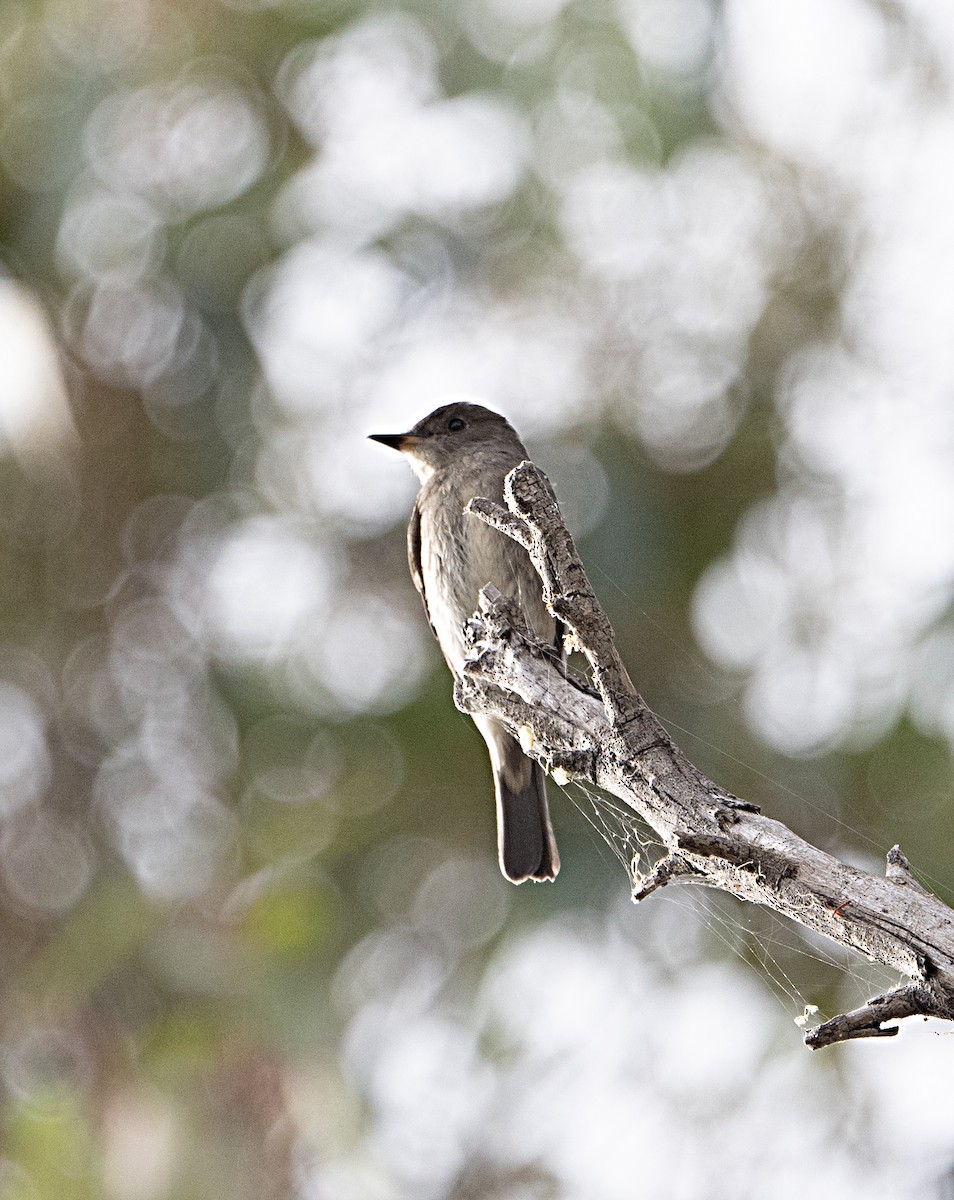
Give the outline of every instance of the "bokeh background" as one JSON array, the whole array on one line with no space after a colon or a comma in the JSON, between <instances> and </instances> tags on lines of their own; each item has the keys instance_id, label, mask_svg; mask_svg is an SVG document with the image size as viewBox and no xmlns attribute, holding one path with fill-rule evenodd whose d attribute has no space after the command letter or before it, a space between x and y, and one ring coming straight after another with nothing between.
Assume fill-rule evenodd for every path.
<instances>
[{"instance_id":1,"label":"bokeh background","mask_svg":"<svg viewBox=\"0 0 954 1200\"><path fill-rule=\"evenodd\" d=\"M941 896L954 898L951 747L954 736L954 13L948 0L427 0L399 4L290 0L3 0L0 24L0 1192L5 1200L621 1200L815 1195L893 1200L954 1195L954 1041L939 1023L810 1056L794 1021L809 1002L828 1015L889 981L766 915L684 888L630 905L619 815L577 786L550 791L565 866L554 886L511 888L496 871L490 782L482 742L460 714L405 568L403 527L415 489L407 466L364 435L403 430L449 394L472 394L508 413L554 481L638 686L700 767L820 844L877 872L894 841Z\"/></svg>"}]
</instances>

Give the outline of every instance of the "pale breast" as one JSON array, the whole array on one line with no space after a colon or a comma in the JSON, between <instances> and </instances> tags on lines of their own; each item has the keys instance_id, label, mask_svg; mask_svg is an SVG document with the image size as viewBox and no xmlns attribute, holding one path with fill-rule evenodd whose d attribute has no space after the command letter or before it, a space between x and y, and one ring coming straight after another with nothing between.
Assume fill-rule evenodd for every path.
<instances>
[{"instance_id":1,"label":"pale breast","mask_svg":"<svg viewBox=\"0 0 954 1200\"><path fill-rule=\"evenodd\" d=\"M543 603L540 580L523 548L462 509L475 496L502 499L503 479L509 466L495 464L480 472L472 471L452 483L437 476L422 490L419 506L421 510L421 568L429 617L448 663L458 673L465 657L462 626L477 608L479 590L490 582L505 595L517 599L530 626L546 641L553 643L556 624Z\"/></svg>"}]
</instances>

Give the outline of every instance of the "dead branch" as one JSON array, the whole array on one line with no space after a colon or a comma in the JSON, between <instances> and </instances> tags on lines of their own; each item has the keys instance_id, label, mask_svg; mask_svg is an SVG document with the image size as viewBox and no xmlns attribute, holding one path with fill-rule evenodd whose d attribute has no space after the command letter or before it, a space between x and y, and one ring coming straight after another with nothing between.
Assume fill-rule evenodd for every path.
<instances>
[{"instance_id":1,"label":"dead branch","mask_svg":"<svg viewBox=\"0 0 954 1200\"><path fill-rule=\"evenodd\" d=\"M648 878L633 871L633 897L640 900L677 877L723 890L773 910L908 977L911 981L869 1001L863 1008L821 1024L804 1035L813 1049L854 1038L893 1035L898 1026L884 1028L884 1022L917 1015L954 1019L954 912L918 883L897 846L889 851L886 878L879 878L839 861L712 782L685 757L637 692L616 650L612 628L590 585L547 478L533 463L524 462L508 475L505 488L506 509L482 498L471 502L469 511L525 546L540 576L546 601L590 664L593 688L569 675L528 629L515 605L489 585L480 595L480 607L467 628L471 654L454 696L462 712L491 714L507 724L532 756L559 780L581 777L621 799L654 829L667 850Z\"/></svg>"}]
</instances>

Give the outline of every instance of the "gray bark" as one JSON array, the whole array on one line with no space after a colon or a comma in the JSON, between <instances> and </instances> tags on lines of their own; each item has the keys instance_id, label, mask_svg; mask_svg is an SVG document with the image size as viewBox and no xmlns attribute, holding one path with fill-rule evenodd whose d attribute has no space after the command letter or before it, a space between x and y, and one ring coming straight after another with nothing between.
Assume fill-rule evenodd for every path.
<instances>
[{"instance_id":1,"label":"gray bark","mask_svg":"<svg viewBox=\"0 0 954 1200\"><path fill-rule=\"evenodd\" d=\"M481 592L479 609L467 626L468 658L454 697L462 712L494 716L520 738L525 750L559 780L583 778L622 800L653 829L667 850L646 876L633 864L633 899L641 900L673 880L701 883L768 907L906 976L909 981L807 1032L804 1040L813 1049L854 1038L892 1036L899 1028L884 1023L915 1014L954 1020L954 912L916 882L898 846L888 852L886 877L877 877L837 860L711 781L685 757L637 692L616 650L612 628L590 585L547 478L532 463L524 462L508 476L505 489L506 509L485 499L472 500L468 511L525 546L540 576L545 600L589 663L591 684L572 677L528 629L515 605L490 586Z\"/></svg>"}]
</instances>

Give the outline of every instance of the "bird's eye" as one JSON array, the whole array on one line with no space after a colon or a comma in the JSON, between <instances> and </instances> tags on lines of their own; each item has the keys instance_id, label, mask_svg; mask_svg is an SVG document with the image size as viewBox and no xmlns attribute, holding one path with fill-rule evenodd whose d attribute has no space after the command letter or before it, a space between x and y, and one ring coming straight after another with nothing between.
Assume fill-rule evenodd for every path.
<instances>
[{"instance_id":1,"label":"bird's eye","mask_svg":"<svg viewBox=\"0 0 954 1200\"><path fill-rule=\"evenodd\" d=\"M457 432L465 428L465 421L458 417L453 417L448 422L447 428L451 432Z\"/></svg>"}]
</instances>

